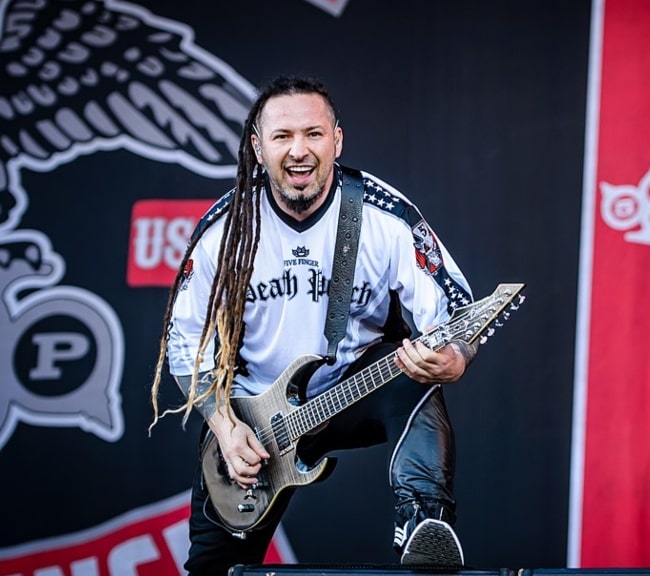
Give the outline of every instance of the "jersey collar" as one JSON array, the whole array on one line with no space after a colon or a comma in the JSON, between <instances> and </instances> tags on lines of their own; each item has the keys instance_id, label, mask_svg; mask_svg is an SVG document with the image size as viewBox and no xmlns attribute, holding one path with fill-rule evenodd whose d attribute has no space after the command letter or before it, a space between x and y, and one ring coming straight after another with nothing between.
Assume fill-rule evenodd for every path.
<instances>
[{"instance_id":1,"label":"jersey collar","mask_svg":"<svg viewBox=\"0 0 650 576\"><path fill-rule=\"evenodd\" d=\"M286 224L295 230L299 232L307 230L319 221L332 204L336 189L341 185L341 171L339 165L335 163L334 168L334 178L330 189L327 194L325 202L312 214L304 220L300 221L289 215L280 208L271 192L269 178L266 172L264 186L267 198L272 208L278 217Z\"/></svg>"}]
</instances>

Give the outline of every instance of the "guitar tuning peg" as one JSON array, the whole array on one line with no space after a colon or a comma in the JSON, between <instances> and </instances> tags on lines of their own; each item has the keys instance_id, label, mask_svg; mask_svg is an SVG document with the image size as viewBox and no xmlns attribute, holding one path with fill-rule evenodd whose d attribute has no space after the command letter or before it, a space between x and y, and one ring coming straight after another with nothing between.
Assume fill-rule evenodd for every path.
<instances>
[{"instance_id":1,"label":"guitar tuning peg","mask_svg":"<svg viewBox=\"0 0 650 576\"><path fill-rule=\"evenodd\" d=\"M488 338L487 336L483 335L479 338L479 343L481 344L485 344L487 342Z\"/></svg>"},{"instance_id":2,"label":"guitar tuning peg","mask_svg":"<svg viewBox=\"0 0 650 576\"><path fill-rule=\"evenodd\" d=\"M503 325L503 323L498 320L495 321L495 326L500 327L504 326Z\"/></svg>"},{"instance_id":3,"label":"guitar tuning peg","mask_svg":"<svg viewBox=\"0 0 650 576\"><path fill-rule=\"evenodd\" d=\"M494 328L490 327L487 331L487 337L491 337L495 332Z\"/></svg>"},{"instance_id":4,"label":"guitar tuning peg","mask_svg":"<svg viewBox=\"0 0 650 576\"><path fill-rule=\"evenodd\" d=\"M506 311L505 310L502 314L502 317L506 320L508 320L510 316L510 313Z\"/></svg>"}]
</instances>

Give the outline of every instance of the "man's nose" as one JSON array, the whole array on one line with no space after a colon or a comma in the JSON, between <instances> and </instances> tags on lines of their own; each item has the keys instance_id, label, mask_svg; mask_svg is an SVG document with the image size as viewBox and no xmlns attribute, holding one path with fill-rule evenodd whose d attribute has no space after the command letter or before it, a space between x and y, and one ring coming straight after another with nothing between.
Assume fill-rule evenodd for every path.
<instances>
[{"instance_id":1,"label":"man's nose","mask_svg":"<svg viewBox=\"0 0 650 576\"><path fill-rule=\"evenodd\" d=\"M291 147L289 152L292 157L297 159L305 157L308 153L308 144L305 138L301 136L297 136L292 140Z\"/></svg>"}]
</instances>

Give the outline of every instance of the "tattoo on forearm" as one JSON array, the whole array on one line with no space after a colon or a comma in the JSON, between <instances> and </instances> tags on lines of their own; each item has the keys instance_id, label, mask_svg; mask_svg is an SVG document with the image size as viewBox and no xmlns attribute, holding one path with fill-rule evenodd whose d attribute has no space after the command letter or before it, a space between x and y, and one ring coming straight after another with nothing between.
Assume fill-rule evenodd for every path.
<instances>
[{"instance_id":1,"label":"tattoo on forearm","mask_svg":"<svg viewBox=\"0 0 650 576\"><path fill-rule=\"evenodd\" d=\"M207 420L217 411L217 403L214 395L211 395L199 403L194 406L203 417ZM208 391L212 383L212 376L210 372L199 373L197 384L197 397ZM192 376L178 376L176 380L180 389L185 396L188 397L192 380Z\"/></svg>"},{"instance_id":2,"label":"tattoo on forearm","mask_svg":"<svg viewBox=\"0 0 650 576\"><path fill-rule=\"evenodd\" d=\"M461 354L464 358L466 367L468 367L473 360L476 355L479 346L478 341L473 342L472 344L468 344L461 340L451 342Z\"/></svg>"}]
</instances>

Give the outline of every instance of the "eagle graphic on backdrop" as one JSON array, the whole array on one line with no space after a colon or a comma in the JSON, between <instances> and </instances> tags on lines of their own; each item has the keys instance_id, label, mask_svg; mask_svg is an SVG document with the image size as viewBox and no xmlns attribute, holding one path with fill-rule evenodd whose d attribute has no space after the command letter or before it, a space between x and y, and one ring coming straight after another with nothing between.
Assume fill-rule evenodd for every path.
<instances>
[{"instance_id":1,"label":"eagle graphic on backdrop","mask_svg":"<svg viewBox=\"0 0 650 576\"><path fill-rule=\"evenodd\" d=\"M155 161L179 164L196 173L211 178L232 178L236 173L239 141L245 119L255 96L254 87L221 60L194 44L192 28L154 15L139 5L113 0L0 0L0 315L5 319L0 350L1 365L14 366L12 355L22 346L42 346L37 355L42 365L6 376L11 384L0 389L0 449L8 441L18 420L44 426L78 426L111 442L122 435L119 389L122 373L124 343L120 320L109 304L97 295L78 287L57 285L64 273L66 262L42 231L19 229L22 218L30 206L30 196L21 181L21 170L50 171L83 155L121 148ZM62 385L72 380L59 370L81 361L93 350L102 350L72 391ZM58 342L44 328L56 313L66 315L79 332L60 331ZM42 193L32 198L31 203L42 202L47 210L54 198ZM77 400L83 394L85 406L93 406L91 415L81 410ZM60 394L37 394L44 386Z\"/></svg>"},{"instance_id":2,"label":"eagle graphic on backdrop","mask_svg":"<svg viewBox=\"0 0 650 576\"><path fill-rule=\"evenodd\" d=\"M252 86L227 65L194 44L192 29L177 22L154 16L141 6L109 0L0 0L0 213L0 232L15 226L27 207L27 196L20 186L19 167L27 167L42 171L73 160L81 154L122 148L154 160L178 163L200 174L217 178L234 176L240 133L255 93Z\"/></svg>"}]
</instances>

